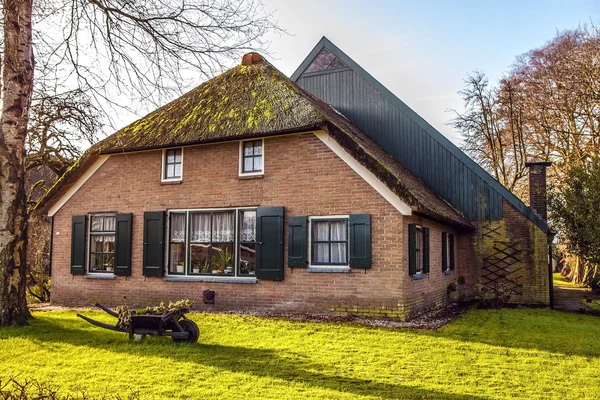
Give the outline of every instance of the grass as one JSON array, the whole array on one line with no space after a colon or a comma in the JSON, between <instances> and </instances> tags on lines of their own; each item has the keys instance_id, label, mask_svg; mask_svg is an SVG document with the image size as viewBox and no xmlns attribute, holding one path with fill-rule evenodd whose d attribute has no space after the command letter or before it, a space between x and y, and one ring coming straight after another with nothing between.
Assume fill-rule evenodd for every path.
<instances>
[{"instance_id":1,"label":"grass","mask_svg":"<svg viewBox=\"0 0 600 400\"><path fill-rule=\"evenodd\" d=\"M567 279L563 277L562 277L560 273L553 273L553 282L555 286L564 287L575 288L579 288L583 286L574 283Z\"/></svg>"},{"instance_id":2,"label":"grass","mask_svg":"<svg viewBox=\"0 0 600 400\"><path fill-rule=\"evenodd\" d=\"M201 338L198 344L175 345L167 338L151 338L141 342L129 342L125 335L94 327L77 318L73 312L37 312L29 327L0 329L0 375L17 375L59 385L64 391L84 387L92 394L140 392L144 398L164 399L211 398L228 399L251 398L289 399L386 399L399 398L476 399L597 398L600 383L600 318L547 310L512 310L472 311L438 331L395 330L347 324L313 323L229 315L196 313L191 316L201 327ZM108 321L111 317L91 311L85 315Z\"/></svg>"}]
</instances>

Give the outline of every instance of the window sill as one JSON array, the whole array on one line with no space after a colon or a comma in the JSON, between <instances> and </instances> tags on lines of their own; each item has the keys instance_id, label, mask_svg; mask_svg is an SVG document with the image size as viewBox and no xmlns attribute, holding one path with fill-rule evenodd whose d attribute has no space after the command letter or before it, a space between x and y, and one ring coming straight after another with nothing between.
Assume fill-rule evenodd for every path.
<instances>
[{"instance_id":1,"label":"window sill","mask_svg":"<svg viewBox=\"0 0 600 400\"><path fill-rule=\"evenodd\" d=\"M349 273L351 272L351 268L347 267L308 267L306 272L313 273Z\"/></svg>"},{"instance_id":2,"label":"window sill","mask_svg":"<svg viewBox=\"0 0 600 400\"><path fill-rule=\"evenodd\" d=\"M254 277L223 277L201 276L177 276L171 275L164 277L164 281L171 282L203 282L224 283L247 284L254 284L258 283L258 279Z\"/></svg>"},{"instance_id":3,"label":"window sill","mask_svg":"<svg viewBox=\"0 0 600 400\"><path fill-rule=\"evenodd\" d=\"M261 174L252 174L244 175L242 174L238 175L238 179L241 180L261 179L264 177L264 173L259 173Z\"/></svg>"},{"instance_id":4,"label":"window sill","mask_svg":"<svg viewBox=\"0 0 600 400\"><path fill-rule=\"evenodd\" d=\"M443 275L449 276L447 275L452 275L453 271L454 270L449 270L442 272L445 274Z\"/></svg>"},{"instance_id":5,"label":"window sill","mask_svg":"<svg viewBox=\"0 0 600 400\"><path fill-rule=\"evenodd\" d=\"M88 279L108 280L115 280L117 276L111 273L89 273L84 275L85 278Z\"/></svg>"},{"instance_id":6,"label":"window sill","mask_svg":"<svg viewBox=\"0 0 600 400\"><path fill-rule=\"evenodd\" d=\"M163 185L176 185L181 184L183 183L182 179L177 179L179 180L161 180L160 184Z\"/></svg>"},{"instance_id":7,"label":"window sill","mask_svg":"<svg viewBox=\"0 0 600 400\"><path fill-rule=\"evenodd\" d=\"M417 273L419 274L412 275L412 280L420 280L424 279L427 275L422 273Z\"/></svg>"}]
</instances>

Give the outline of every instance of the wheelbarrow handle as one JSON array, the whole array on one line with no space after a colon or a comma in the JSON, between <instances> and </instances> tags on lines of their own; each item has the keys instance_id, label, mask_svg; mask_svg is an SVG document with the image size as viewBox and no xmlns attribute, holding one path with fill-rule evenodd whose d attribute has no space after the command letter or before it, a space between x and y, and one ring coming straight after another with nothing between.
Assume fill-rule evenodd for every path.
<instances>
[{"instance_id":1,"label":"wheelbarrow handle","mask_svg":"<svg viewBox=\"0 0 600 400\"><path fill-rule=\"evenodd\" d=\"M101 309L110 315L116 318L120 317L119 316L117 313L104 306L99 303L96 303L95 306Z\"/></svg>"}]
</instances>

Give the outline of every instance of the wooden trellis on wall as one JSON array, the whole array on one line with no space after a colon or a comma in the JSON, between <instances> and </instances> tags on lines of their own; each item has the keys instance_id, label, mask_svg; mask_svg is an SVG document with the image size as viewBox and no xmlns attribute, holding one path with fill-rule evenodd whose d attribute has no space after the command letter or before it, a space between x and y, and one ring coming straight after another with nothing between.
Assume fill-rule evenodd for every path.
<instances>
[{"instance_id":1,"label":"wooden trellis on wall","mask_svg":"<svg viewBox=\"0 0 600 400\"><path fill-rule=\"evenodd\" d=\"M495 290L504 285L507 292L512 295L523 295L523 271L521 241L514 242L505 240L500 231L501 226L493 226L491 222L486 226L482 227L482 240L490 239L492 244L492 253L484 257L481 284L490 289Z\"/></svg>"}]
</instances>

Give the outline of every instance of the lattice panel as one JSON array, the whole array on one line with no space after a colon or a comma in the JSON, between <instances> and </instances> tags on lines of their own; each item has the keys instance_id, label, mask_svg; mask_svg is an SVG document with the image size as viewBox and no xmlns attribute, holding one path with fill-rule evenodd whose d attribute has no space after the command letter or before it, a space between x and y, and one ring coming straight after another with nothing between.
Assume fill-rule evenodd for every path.
<instances>
[{"instance_id":1,"label":"lattice panel","mask_svg":"<svg viewBox=\"0 0 600 400\"><path fill-rule=\"evenodd\" d=\"M482 274L482 284L486 287L493 290L504 284L509 294L514 295L523 295L522 257L523 253L520 247L521 241L514 242L504 240L500 232L500 226L493 226L491 223L482 228L482 240L486 238L493 240L492 254L483 258L484 263Z\"/></svg>"}]
</instances>

